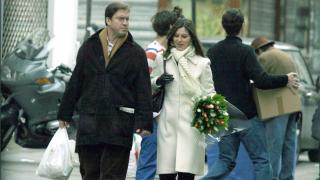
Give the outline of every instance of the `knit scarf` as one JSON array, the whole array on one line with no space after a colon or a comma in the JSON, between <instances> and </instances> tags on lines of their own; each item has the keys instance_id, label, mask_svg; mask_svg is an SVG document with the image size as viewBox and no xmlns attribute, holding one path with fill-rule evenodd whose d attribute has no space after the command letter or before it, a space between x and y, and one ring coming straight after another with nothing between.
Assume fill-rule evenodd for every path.
<instances>
[{"instance_id":1,"label":"knit scarf","mask_svg":"<svg viewBox=\"0 0 320 180\"><path fill-rule=\"evenodd\" d=\"M177 62L180 78L181 76L181 81L183 88L182 88L184 92L188 95L192 97L195 96L199 96L203 93L202 92L201 86L198 80L194 78L190 67L190 63L194 63L190 60L195 56L195 50L193 46L188 46L185 50L181 51L177 50L176 48L172 48L170 52L171 52L172 58Z\"/></svg>"}]
</instances>

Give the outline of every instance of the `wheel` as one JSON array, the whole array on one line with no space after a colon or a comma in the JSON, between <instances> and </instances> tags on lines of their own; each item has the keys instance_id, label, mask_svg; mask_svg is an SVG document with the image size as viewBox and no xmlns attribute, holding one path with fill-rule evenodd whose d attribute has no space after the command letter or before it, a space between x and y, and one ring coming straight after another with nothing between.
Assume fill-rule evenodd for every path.
<instances>
[{"instance_id":1,"label":"wheel","mask_svg":"<svg viewBox=\"0 0 320 180\"><path fill-rule=\"evenodd\" d=\"M18 121L17 120L19 110L18 106L14 103L9 103L11 104L8 104L1 106L1 113L0 117L1 125L1 151L6 147L10 140L17 126Z\"/></svg>"},{"instance_id":2,"label":"wheel","mask_svg":"<svg viewBox=\"0 0 320 180\"><path fill-rule=\"evenodd\" d=\"M17 127L13 125L11 126L10 126L8 130L3 133L1 131L1 134L4 134L1 139L1 151L5 148L11 139L12 136L16 128Z\"/></svg>"},{"instance_id":3,"label":"wheel","mask_svg":"<svg viewBox=\"0 0 320 180\"><path fill-rule=\"evenodd\" d=\"M308 153L309 160L312 162L320 162L320 149L315 149L313 150L309 150Z\"/></svg>"}]
</instances>

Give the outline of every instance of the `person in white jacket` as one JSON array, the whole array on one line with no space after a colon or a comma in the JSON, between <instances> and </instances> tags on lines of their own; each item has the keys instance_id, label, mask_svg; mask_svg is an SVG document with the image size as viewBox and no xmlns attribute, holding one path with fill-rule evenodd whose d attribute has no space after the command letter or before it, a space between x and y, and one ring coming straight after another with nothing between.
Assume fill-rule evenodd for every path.
<instances>
[{"instance_id":1,"label":"person in white jacket","mask_svg":"<svg viewBox=\"0 0 320 180\"><path fill-rule=\"evenodd\" d=\"M194 179L195 175L202 175L204 171L205 155L205 137L195 128L191 126L193 115L193 103L192 98L196 96L206 95L214 92L214 88L210 66L210 60L205 57L195 31L192 21L181 17L172 27L168 34L167 50L162 54L158 55L156 59L156 65L151 74L151 82L154 90L165 85L165 95L163 107L158 118L158 133L157 137L158 142L157 153L157 172L161 180L177 179L176 178L185 180ZM163 64L165 60L165 72Z\"/></svg>"}]
</instances>

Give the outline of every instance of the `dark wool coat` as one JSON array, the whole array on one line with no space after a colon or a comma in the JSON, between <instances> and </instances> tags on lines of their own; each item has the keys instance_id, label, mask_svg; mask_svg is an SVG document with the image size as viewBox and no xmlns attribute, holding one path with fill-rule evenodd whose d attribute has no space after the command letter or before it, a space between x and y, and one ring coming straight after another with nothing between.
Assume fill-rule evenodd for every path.
<instances>
[{"instance_id":1,"label":"dark wool coat","mask_svg":"<svg viewBox=\"0 0 320 180\"><path fill-rule=\"evenodd\" d=\"M146 56L144 50L139 45L134 42L130 32L128 38L112 57L106 69L105 62L99 36L100 30L83 43L79 50L77 57L77 62L74 70L63 97L58 114L58 120L71 121L75 106L78 105L80 115L79 124L77 135L77 145L99 144L103 143L124 146L130 148L132 144L133 132L139 128L152 131L152 103L150 79ZM132 114L119 110L120 106L134 108L135 112Z\"/></svg>"},{"instance_id":2,"label":"dark wool coat","mask_svg":"<svg viewBox=\"0 0 320 180\"><path fill-rule=\"evenodd\" d=\"M235 36L229 36L216 44L208 50L208 56L211 61L211 65L215 89L216 91L226 97L227 100L244 112L249 119L258 114L257 112L252 93L252 88L250 84L250 80L254 81L254 85L258 88L263 89L271 89L285 86L289 80L286 75L272 76L268 75L263 69L256 58L253 48L247 45L243 44L241 39Z\"/></svg>"}]
</instances>

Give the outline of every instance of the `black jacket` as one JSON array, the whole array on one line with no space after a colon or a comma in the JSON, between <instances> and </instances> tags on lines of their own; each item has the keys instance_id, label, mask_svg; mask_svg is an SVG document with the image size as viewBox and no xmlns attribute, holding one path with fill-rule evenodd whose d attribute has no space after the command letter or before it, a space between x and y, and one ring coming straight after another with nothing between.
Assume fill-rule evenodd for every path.
<instances>
[{"instance_id":1,"label":"black jacket","mask_svg":"<svg viewBox=\"0 0 320 180\"><path fill-rule=\"evenodd\" d=\"M208 56L211 61L211 65L215 89L216 91L226 97L228 101L244 112L249 119L258 114L257 113L252 93L252 88L250 84L250 80L254 81L254 85L258 88L263 89L271 89L285 86L288 81L287 75L275 76L270 76L263 70L256 57L253 48L247 45L242 44L242 40L235 36L229 36L219 42L208 50Z\"/></svg>"},{"instance_id":2,"label":"black jacket","mask_svg":"<svg viewBox=\"0 0 320 180\"><path fill-rule=\"evenodd\" d=\"M75 107L78 105L80 115L79 126L77 136L77 145L94 144L103 143L131 147L133 134L134 130L139 128L152 131L152 104L150 79L146 56L144 50L139 45L134 42L130 32L127 39L114 55L106 68L101 44L99 38L99 31L82 44L78 52L76 65L63 97L58 114L58 120L71 121ZM127 113L119 110L120 106L135 108L135 114Z\"/></svg>"}]
</instances>

